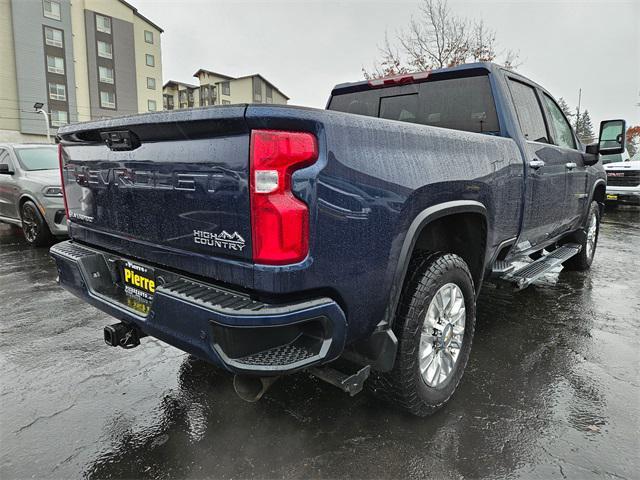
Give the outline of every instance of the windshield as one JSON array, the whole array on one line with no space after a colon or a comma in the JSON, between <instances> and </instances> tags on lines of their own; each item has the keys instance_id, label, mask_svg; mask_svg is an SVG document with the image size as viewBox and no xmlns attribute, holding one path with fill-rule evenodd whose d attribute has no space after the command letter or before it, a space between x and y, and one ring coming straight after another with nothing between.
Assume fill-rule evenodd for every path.
<instances>
[{"instance_id":1,"label":"windshield","mask_svg":"<svg viewBox=\"0 0 640 480\"><path fill-rule=\"evenodd\" d=\"M418 84L395 87L389 87L336 95L332 98L328 109L338 111L453 129L481 133L499 133L499 125L488 75L433 80Z\"/></svg>"},{"instance_id":2,"label":"windshield","mask_svg":"<svg viewBox=\"0 0 640 480\"><path fill-rule=\"evenodd\" d=\"M603 165L604 164L612 163L617 162L621 162L625 161L625 159L622 154L611 154L609 155L602 155L601 157Z\"/></svg>"},{"instance_id":3,"label":"windshield","mask_svg":"<svg viewBox=\"0 0 640 480\"><path fill-rule=\"evenodd\" d=\"M28 171L41 170L53 170L59 168L59 164L57 152L57 147L53 146L42 146L44 147L32 148L16 148L15 151L19 161L23 169Z\"/></svg>"}]
</instances>

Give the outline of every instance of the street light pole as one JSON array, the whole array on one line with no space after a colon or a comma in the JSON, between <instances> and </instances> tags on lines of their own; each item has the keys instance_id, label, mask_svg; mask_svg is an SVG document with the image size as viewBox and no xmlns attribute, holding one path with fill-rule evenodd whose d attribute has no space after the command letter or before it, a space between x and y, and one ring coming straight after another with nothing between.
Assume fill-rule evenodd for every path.
<instances>
[{"instance_id":1,"label":"street light pole","mask_svg":"<svg viewBox=\"0 0 640 480\"><path fill-rule=\"evenodd\" d=\"M47 143L51 143L50 131L49 124L49 115L43 108L43 104L39 102L38 102L34 104L34 108L36 112L36 113L40 113L44 116L46 124Z\"/></svg>"}]
</instances>

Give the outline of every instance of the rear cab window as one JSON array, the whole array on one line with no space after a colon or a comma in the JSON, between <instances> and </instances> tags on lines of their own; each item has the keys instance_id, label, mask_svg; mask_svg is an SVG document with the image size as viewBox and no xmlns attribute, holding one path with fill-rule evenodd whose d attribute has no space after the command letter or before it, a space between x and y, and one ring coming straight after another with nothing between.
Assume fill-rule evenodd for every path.
<instances>
[{"instance_id":1,"label":"rear cab window","mask_svg":"<svg viewBox=\"0 0 640 480\"><path fill-rule=\"evenodd\" d=\"M478 133L499 134L500 129L494 100L487 72L485 74L440 79L436 76L424 82L399 86L380 88L334 95L331 99L328 109L337 111L433 126Z\"/></svg>"}]
</instances>

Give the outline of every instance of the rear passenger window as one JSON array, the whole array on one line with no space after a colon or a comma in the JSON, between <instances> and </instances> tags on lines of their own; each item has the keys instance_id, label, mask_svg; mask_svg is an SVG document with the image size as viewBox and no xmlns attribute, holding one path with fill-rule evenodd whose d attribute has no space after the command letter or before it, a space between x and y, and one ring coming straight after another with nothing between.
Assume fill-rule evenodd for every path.
<instances>
[{"instance_id":1,"label":"rear passenger window","mask_svg":"<svg viewBox=\"0 0 640 480\"><path fill-rule=\"evenodd\" d=\"M439 127L478 133L499 133L499 127L495 105L488 76L487 75L449 79L420 84L420 92L422 108L420 123Z\"/></svg>"},{"instance_id":2,"label":"rear passenger window","mask_svg":"<svg viewBox=\"0 0 640 480\"><path fill-rule=\"evenodd\" d=\"M10 169L11 167L9 160L9 155L7 151L3 149L0 149L0 164L8 164Z\"/></svg>"},{"instance_id":3,"label":"rear passenger window","mask_svg":"<svg viewBox=\"0 0 640 480\"><path fill-rule=\"evenodd\" d=\"M543 94L543 98L552 121L555 133L554 138L556 145L567 148L574 149L577 147L576 146L571 127L567 121L560 108L556 105L555 101L545 94Z\"/></svg>"},{"instance_id":4,"label":"rear passenger window","mask_svg":"<svg viewBox=\"0 0 640 480\"><path fill-rule=\"evenodd\" d=\"M405 95L387 97L380 98L380 118L409 122L414 123L418 121L418 94L411 94Z\"/></svg>"},{"instance_id":5,"label":"rear passenger window","mask_svg":"<svg viewBox=\"0 0 640 480\"><path fill-rule=\"evenodd\" d=\"M527 140L545 143L549 143L548 136L541 108L535 92L533 88L523 83L510 79L509 82L512 96L520 126L522 132Z\"/></svg>"}]
</instances>

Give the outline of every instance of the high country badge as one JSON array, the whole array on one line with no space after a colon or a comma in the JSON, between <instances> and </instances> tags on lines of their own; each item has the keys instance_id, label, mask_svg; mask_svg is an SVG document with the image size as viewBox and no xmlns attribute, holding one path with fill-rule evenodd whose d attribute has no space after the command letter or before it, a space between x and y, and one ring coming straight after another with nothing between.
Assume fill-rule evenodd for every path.
<instances>
[{"instance_id":1,"label":"high country badge","mask_svg":"<svg viewBox=\"0 0 640 480\"><path fill-rule=\"evenodd\" d=\"M193 230L193 234L194 242L197 244L237 251L242 251L246 243L243 237L239 233L235 232L231 234L224 230L217 234L210 232L197 230Z\"/></svg>"}]
</instances>

